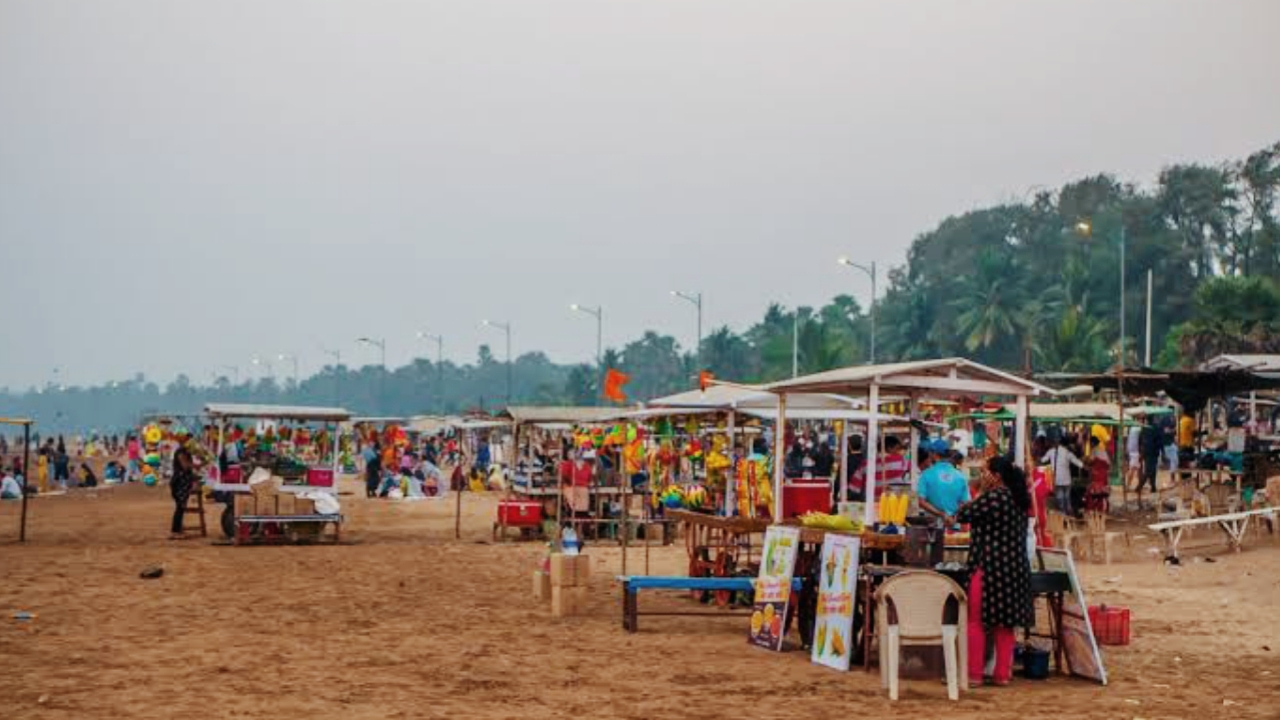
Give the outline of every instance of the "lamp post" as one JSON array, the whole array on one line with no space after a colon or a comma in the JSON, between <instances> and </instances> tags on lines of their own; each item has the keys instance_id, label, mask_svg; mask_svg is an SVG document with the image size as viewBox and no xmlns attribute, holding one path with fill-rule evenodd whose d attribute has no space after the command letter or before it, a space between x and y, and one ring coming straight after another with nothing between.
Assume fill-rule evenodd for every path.
<instances>
[{"instance_id":1,"label":"lamp post","mask_svg":"<svg viewBox=\"0 0 1280 720\"><path fill-rule=\"evenodd\" d=\"M297 390L299 383L299 371L298 358L296 354L279 353L277 359L282 362L287 361L292 361L294 389Z\"/></svg>"},{"instance_id":2,"label":"lamp post","mask_svg":"<svg viewBox=\"0 0 1280 720\"><path fill-rule=\"evenodd\" d=\"M694 305L697 311L697 341L695 354L700 370L703 369L702 364L701 346L702 338L703 304L703 296L701 291L693 293L687 293L676 290L671 290L671 296L682 299Z\"/></svg>"},{"instance_id":3,"label":"lamp post","mask_svg":"<svg viewBox=\"0 0 1280 720\"><path fill-rule=\"evenodd\" d=\"M385 339L379 340L366 337L361 337L357 339L358 343L377 347L380 351L381 366L385 372L386 369L386 343Z\"/></svg>"},{"instance_id":4,"label":"lamp post","mask_svg":"<svg viewBox=\"0 0 1280 720\"><path fill-rule=\"evenodd\" d=\"M484 326L498 329L504 331L506 340L506 400L508 407L511 403L512 395L512 371L511 348L511 324L492 321L486 319L481 322Z\"/></svg>"},{"instance_id":5,"label":"lamp post","mask_svg":"<svg viewBox=\"0 0 1280 720\"><path fill-rule=\"evenodd\" d=\"M870 351L870 364L876 364L876 294L877 274L876 263L872 261L869 266L854 262L847 257L841 257L837 259L838 264L860 270L870 278L871 286L871 297L869 310L871 326Z\"/></svg>"},{"instance_id":6,"label":"lamp post","mask_svg":"<svg viewBox=\"0 0 1280 720\"><path fill-rule=\"evenodd\" d=\"M422 331L418 331L417 338L425 340L435 340L437 347L437 357L436 361L437 373L437 410L443 415L444 398L443 375L443 336L429 333Z\"/></svg>"},{"instance_id":7,"label":"lamp post","mask_svg":"<svg viewBox=\"0 0 1280 720\"><path fill-rule=\"evenodd\" d=\"M379 348L380 354L382 372L379 376L378 385L378 394L377 403L379 413L381 410L381 403L385 392L386 364L386 342L384 338L380 340L367 337L361 337L357 339L357 343L373 346Z\"/></svg>"},{"instance_id":8,"label":"lamp post","mask_svg":"<svg viewBox=\"0 0 1280 720\"><path fill-rule=\"evenodd\" d=\"M569 306L572 311L584 313L595 317L597 322L596 353L596 359L597 369L599 376L600 389L603 393L604 374L605 370L603 366L602 347L602 318L603 314L602 305L595 308L585 307L575 303Z\"/></svg>"},{"instance_id":9,"label":"lamp post","mask_svg":"<svg viewBox=\"0 0 1280 720\"><path fill-rule=\"evenodd\" d=\"M266 371L268 377L274 380L274 376L273 367L270 361L263 361L260 357L254 356L251 361L254 366L261 367L265 367Z\"/></svg>"},{"instance_id":10,"label":"lamp post","mask_svg":"<svg viewBox=\"0 0 1280 720\"><path fill-rule=\"evenodd\" d=\"M595 308L585 307L578 304L573 304L569 306L572 311L579 312L595 317L597 321L596 354L596 359L597 365L601 365L603 361L602 354L602 305Z\"/></svg>"},{"instance_id":11,"label":"lamp post","mask_svg":"<svg viewBox=\"0 0 1280 720\"><path fill-rule=\"evenodd\" d=\"M1119 407L1118 428L1120 437L1117 441L1117 449L1125 438L1124 411L1125 398L1124 387L1124 379L1126 359L1126 305L1125 300L1126 278L1126 257L1127 233L1122 219L1119 234L1119 257L1120 287L1119 304L1119 360L1117 366L1117 398ZM1127 453L1118 451L1118 466L1123 494L1123 504L1127 507L1126 458ZM1078 233L1086 237L1092 234L1091 222L1082 220L1076 223L1075 229ZM1139 505L1141 505L1141 496L1139 495Z\"/></svg>"},{"instance_id":12,"label":"lamp post","mask_svg":"<svg viewBox=\"0 0 1280 720\"><path fill-rule=\"evenodd\" d=\"M222 369L226 370L230 370L233 374L234 379L234 383L238 386L239 382L239 376L240 370L238 366L234 365L223 365Z\"/></svg>"},{"instance_id":13,"label":"lamp post","mask_svg":"<svg viewBox=\"0 0 1280 720\"><path fill-rule=\"evenodd\" d=\"M335 405L341 405L340 379L341 379L340 371L341 363L341 351L336 349L330 350L322 346L321 351L326 355L333 358L334 362L334 389Z\"/></svg>"}]
</instances>

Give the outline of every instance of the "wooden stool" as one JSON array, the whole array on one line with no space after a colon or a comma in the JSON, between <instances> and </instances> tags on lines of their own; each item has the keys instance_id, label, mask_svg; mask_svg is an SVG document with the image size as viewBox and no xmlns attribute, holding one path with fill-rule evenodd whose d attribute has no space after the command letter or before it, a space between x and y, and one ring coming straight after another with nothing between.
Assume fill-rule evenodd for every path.
<instances>
[{"instance_id":1,"label":"wooden stool","mask_svg":"<svg viewBox=\"0 0 1280 720\"><path fill-rule=\"evenodd\" d=\"M186 506L184 508L184 515L196 514L199 520L200 537L207 537L207 530L203 499L204 497L204 488L201 484L193 489L188 497ZM194 508L192 504L193 498L195 501Z\"/></svg>"}]
</instances>

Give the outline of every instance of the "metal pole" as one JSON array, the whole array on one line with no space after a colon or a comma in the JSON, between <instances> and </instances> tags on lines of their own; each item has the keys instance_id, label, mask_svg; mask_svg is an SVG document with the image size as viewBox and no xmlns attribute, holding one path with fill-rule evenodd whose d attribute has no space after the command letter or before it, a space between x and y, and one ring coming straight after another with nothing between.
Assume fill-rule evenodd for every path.
<instances>
[{"instance_id":1,"label":"metal pole","mask_svg":"<svg viewBox=\"0 0 1280 720\"><path fill-rule=\"evenodd\" d=\"M871 262L871 289L870 312L871 329L870 350L870 360L871 364L876 364L876 336L877 332L876 321L876 294L877 274L875 261Z\"/></svg>"},{"instance_id":2,"label":"metal pole","mask_svg":"<svg viewBox=\"0 0 1280 720\"><path fill-rule=\"evenodd\" d=\"M505 326L506 342L506 362L507 366L506 371L506 402L509 407L512 400L512 370L511 347L511 326L508 322Z\"/></svg>"},{"instance_id":3,"label":"metal pole","mask_svg":"<svg viewBox=\"0 0 1280 720\"><path fill-rule=\"evenodd\" d=\"M1146 326L1145 341L1144 366L1151 367L1152 313L1153 283L1153 270L1149 268L1147 272Z\"/></svg>"},{"instance_id":4,"label":"metal pole","mask_svg":"<svg viewBox=\"0 0 1280 720\"><path fill-rule=\"evenodd\" d=\"M1125 308L1126 237L1126 230L1122 220L1120 231L1120 301L1119 305L1120 317L1120 332L1117 395L1119 407L1116 443L1116 454L1119 460L1117 465L1121 481L1123 506L1127 508L1127 483L1125 483L1127 454L1123 441L1125 430L1124 395L1124 374L1126 361Z\"/></svg>"},{"instance_id":5,"label":"metal pole","mask_svg":"<svg viewBox=\"0 0 1280 720\"><path fill-rule=\"evenodd\" d=\"M24 424L23 465L22 501L20 527L20 542L25 543L28 499L28 490L30 481L29 460L30 438L30 423Z\"/></svg>"},{"instance_id":6,"label":"metal pole","mask_svg":"<svg viewBox=\"0 0 1280 720\"><path fill-rule=\"evenodd\" d=\"M793 379L798 376L798 309L793 315L793 330L792 375Z\"/></svg>"},{"instance_id":7,"label":"metal pole","mask_svg":"<svg viewBox=\"0 0 1280 720\"><path fill-rule=\"evenodd\" d=\"M703 365L701 350L701 346L703 331L703 297L702 292L697 292L697 343L695 353L700 371Z\"/></svg>"},{"instance_id":8,"label":"metal pole","mask_svg":"<svg viewBox=\"0 0 1280 720\"><path fill-rule=\"evenodd\" d=\"M437 363L438 385L437 389L438 399L438 410L442 416L444 413L444 397L443 374L443 336L436 336L437 344Z\"/></svg>"}]
</instances>

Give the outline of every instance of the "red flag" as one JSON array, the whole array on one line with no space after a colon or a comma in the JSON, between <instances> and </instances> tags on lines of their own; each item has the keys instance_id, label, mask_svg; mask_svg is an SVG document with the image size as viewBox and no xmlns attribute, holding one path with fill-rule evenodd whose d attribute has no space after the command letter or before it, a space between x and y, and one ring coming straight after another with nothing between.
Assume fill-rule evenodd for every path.
<instances>
[{"instance_id":1,"label":"red flag","mask_svg":"<svg viewBox=\"0 0 1280 720\"><path fill-rule=\"evenodd\" d=\"M711 371L705 370L704 371L700 371L698 376L700 391L705 393L712 382L715 378L714 374Z\"/></svg>"},{"instance_id":2,"label":"red flag","mask_svg":"<svg viewBox=\"0 0 1280 720\"><path fill-rule=\"evenodd\" d=\"M627 402L627 397L623 388L630 380L630 375L614 369L607 370L604 382L603 394L605 398L611 401L622 404Z\"/></svg>"}]
</instances>

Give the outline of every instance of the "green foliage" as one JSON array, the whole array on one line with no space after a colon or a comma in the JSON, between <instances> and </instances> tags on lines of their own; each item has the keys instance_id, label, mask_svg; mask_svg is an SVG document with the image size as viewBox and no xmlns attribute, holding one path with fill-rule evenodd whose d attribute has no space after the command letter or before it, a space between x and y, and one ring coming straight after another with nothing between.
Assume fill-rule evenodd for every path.
<instances>
[{"instance_id":1,"label":"green foliage","mask_svg":"<svg viewBox=\"0 0 1280 720\"><path fill-rule=\"evenodd\" d=\"M877 357L882 361L963 355L1001 368L1052 371L1099 371L1118 361L1121 236L1125 239L1126 364L1141 362L1136 340L1145 334L1146 275L1153 277L1152 337L1161 367L1188 366L1221 352L1280 352L1280 216L1280 142L1236 162L1222 165L1180 164L1164 168L1152 190L1143 190L1101 173L1024 200L949 217L911 242L905 265L888 271L888 283L877 303ZM422 358L398 369L330 367L296 385L269 379L235 384L217 377L204 387L181 375L163 391L141 376L108 386L0 393L6 413L34 416L45 429L121 429L148 411L193 412L211 400L343 405L361 414L393 415L497 409L505 402L507 362L482 345L473 364L438 366ZM869 310L846 295L819 308L770 305L759 322L740 333L720 326L703 339L701 348L682 349L673 338L651 330L620 348L606 349L602 365L630 373L629 397L639 400L695 387L698 369L705 367L724 379L759 383L791 376L794 359L800 374L867 361L870 335ZM599 404L602 367L556 364L539 352L516 357L511 368L514 402Z\"/></svg>"}]
</instances>

